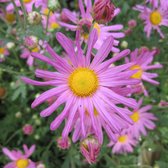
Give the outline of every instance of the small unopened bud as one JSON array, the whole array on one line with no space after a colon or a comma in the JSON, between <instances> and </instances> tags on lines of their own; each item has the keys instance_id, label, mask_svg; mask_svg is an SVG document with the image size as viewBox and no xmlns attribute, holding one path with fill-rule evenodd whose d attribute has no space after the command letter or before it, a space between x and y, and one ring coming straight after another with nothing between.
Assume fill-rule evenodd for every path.
<instances>
[{"instance_id":1,"label":"small unopened bud","mask_svg":"<svg viewBox=\"0 0 168 168\"><path fill-rule=\"evenodd\" d=\"M128 42L126 41L122 41L121 43L121 47L125 49L128 47Z\"/></svg>"},{"instance_id":2,"label":"small unopened bud","mask_svg":"<svg viewBox=\"0 0 168 168\"><path fill-rule=\"evenodd\" d=\"M49 10L53 11L53 12L60 8L60 4L58 0L48 0L48 6Z\"/></svg>"},{"instance_id":3,"label":"small unopened bud","mask_svg":"<svg viewBox=\"0 0 168 168\"><path fill-rule=\"evenodd\" d=\"M46 167L43 163L39 163L36 167L37 168L46 168Z\"/></svg>"},{"instance_id":4,"label":"small unopened bud","mask_svg":"<svg viewBox=\"0 0 168 168\"><path fill-rule=\"evenodd\" d=\"M113 19L114 15L115 8L114 4L110 1L112 0L97 0L94 5L93 10L93 17L96 22L100 23L104 23L104 24L109 22Z\"/></svg>"},{"instance_id":5,"label":"small unopened bud","mask_svg":"<svg viewBox=\"0 0 168 168\"><path fill-rule=\"evenodd\" d=\"M15 43L11 42L8 42L6 45L7 49L11 50L12 49L15 47Z\"/></svg>"},{"instance_id":6,"label":"small unopened bud","mask_svg":"<svg viewBox=\"0 0 168 168\"><path fill-rule=\"evenodd\" d=\"M31 11L28 15L28 19L27 17L29 24L34 25L36 25L40 23L42 19L41 15L39 15L41 14L35 11L32 12Z\"/></svg>"},{"instance_id":7,"label":"small unopened bud","mask_svg":"<svg viewBox=\"0 0 168 168\"><path fill-rule=\"evenodd\" d=\"M86 159L89 164L91 164L95 163L100 151L101 145L95 137L89 137L85 139L81 142L80 146L80 150L82 154Z\"/></svg>"},{"instance_id":8,"label":"small unopened bud","mask_svg":"<svg viewBox=\"0 0 168 168\"><path fill-rule=\"evenodd\" d=\"M0 99L5 97L6 93L6 89L4 87L0 87Z\"/></svg>"},{"instance_id":9,"label":"small unopened bud","mask_svg":"<svg viewBox=\"0 0 168 168\"><path fill-rule=\"evenodd\" d=\"M22 117L22 113L21 112L17 112L15 115L16 118L21 118Z\"/></svg>"},{"instance_id":10,"label":"small unopened bud","mask_svg":"<svg viewBox=\"0 0 168 168\"><path fill-rule=\"evenodd\" d=\"M35 140L39 140L40 138L40 137L37 133L34 137Z\"/></svg>"},{"instance_id":11,"label":"small unopened bud","mask_svg":"<svg viewBox=\"0 0 168 168\"><path fill-rule=\"evenodd\" d=\"M34 130L32 125L28 124L24 125L24 127L22 129L24 134L27 135L31 135L32 134Z\"/></svg>"},{"instance_id":12,"label":"small unopened bud","mask_svg":"<svg viewBox=\"0 0 168 168\"><path fill-rule=\"evenodd\" d=\"M137 24L136 20L132 19L133 20L129 20L128 23L129 28L133 28L137 26Z\"/></svg>"},{"instance_id":13,"label":"small unopened bud","mask_svg":"<svg viewBox=\"0 0 168 168\"><path fill-rule=\"evenodd\" d=\"M35 122L36 125L39 126L41 125L41 120L40 119L36 119Z\"/></svg>"},{"instance_id":14,"label":"small unopened bud","mask_svg":"<svg viewBox=\"0 0 168 168\"><path fill-rule=\"evenodd\" d=\"M27 36L26 38L25 36L24 43L24 44L27 48L32 49L36 48L38 45L38 38L35 36Z\"/></svg>"},{"instance_id":15,"label":"small unopened bud","mask_svg":"<svg viewBox=\"0 0 168 168\"><path fill-rule=\"evenodd\" d=\"M71 140L68 138L65 139L61 137L60 137L56 140L57 142L58 149L59 148L64 150L67 149L71 146Z\"/></svg>"}]
</instances>

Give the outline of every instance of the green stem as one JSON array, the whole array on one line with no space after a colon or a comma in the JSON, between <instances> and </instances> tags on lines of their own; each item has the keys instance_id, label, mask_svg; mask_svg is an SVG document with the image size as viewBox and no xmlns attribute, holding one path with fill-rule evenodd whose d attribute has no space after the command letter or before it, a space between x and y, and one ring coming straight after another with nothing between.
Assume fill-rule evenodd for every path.
<instances>
[{"instance_id":1,"label":"green stem","mask_svg":"<svg viewBox=\"0 0 168 168\"><path fill-rule=\"evenodd\" d=\"M47 16L47 20L45 32L47 33L48 30L49 18L51 10L50 9Z\"/></svg>"},{"instance_id":2,"label":"green stem","mask_svg":"<svg viewBox=\"0 0 168 168\"><path fill-rule=\"evenodd\" d=\"M21 25L22 25L21 22L22 22L21 19L18 8L16 5L14 0L11 0L12 4L13 4L16 11L16 13L18 20L20 24Z\"/></svg>"},{"instance_id":3,"label":"green stem","mask_svg":"<svg viewBox=\"0 0 168 168\"><path fill-rule=\"evenodd\" d=\"M6 146L18 133L22 130L18 129L20 130L15 131L8 139L5 144Z\"/></svg>"},{"instance_id":4,"label":"green stem","mask_svg":"<svg viewBox=\"0 0 168 168\"><path fill-rule=\"evenodd\" d=\"M26 26L27 22L26 24L27 19L27 15L26 10L24 5L23 0L19 0L21 4L21 6L24 16L24 31L26 28Z\"/></svg>"},{"instance_id":5,"label":"green stem","mask_svg":"<svg viewBox=\"0 0 168 168\"><path fill-rule=\"evenodd\" d=\"M22 66L20 60L14 51L13 53L17 61L17 63L21 70Z\"/></svg>"}]
</instances>

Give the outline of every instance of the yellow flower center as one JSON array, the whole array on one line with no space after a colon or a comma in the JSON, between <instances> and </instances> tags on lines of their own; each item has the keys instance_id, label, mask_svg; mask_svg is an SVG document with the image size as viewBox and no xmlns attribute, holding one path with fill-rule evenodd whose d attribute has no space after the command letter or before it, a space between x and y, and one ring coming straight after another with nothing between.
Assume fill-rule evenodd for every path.
<instances>
[{"instance_id":1,"label":"yellow flower center","mask_svg":"<svg viewBox=\"0 0 168 168\"><path fill-rule=\"evenodd\" d=\"M101 30L99 24L95 22L93 26L93 28L95 28L97 30L98 34L99 37Z\"/></svg>"},{"instance_id":2,"label":"yellow flower center","mask_svg":"<svg viewBox=\"0 0 168 168\"><path fill-rule=\"evenodd\" d=\"M127 142L125 141L129 138L128 137L127 135L123 135L119 137L118 140L121 144L122 143Z\"/></svg>"},{"instance_id":3,"label":"yellow flower center","mask_svg":"<svg viewBox=\"0 0 168 168\"><path fill-rule=\"evenodd\" d=\"M5 51L5 49L4 48L0 48L0 54L4 55Z\"/></svg>"},{"instance_id":4,"label":"yellow flower center","mask_svg":"<svg viewBox=\"0 0 168 168\"><path fill-rule=\"evenodd\" d=\"M141 79L143 72L142 68L138 65L135 65L133 66L129 69L134 70L138 70L136 73L131 76L132 78L137 79Z\"/></svg>"},{"instance_id":5,"label":"yellow flower center","mask_svg":"<svg viewBox=\"0 0 168 168\"><path fill-rule=\"evenodd\" d=\"M31 50L33 52L39 52L39 48L37 47Z\"/></svg>"},{"instance_id":6,"label":"yellow flower center","mask_svg":"<svg viewBox=\"0 0 168 168\"><path fill-rule=\"evenodd\" d=\"M33 0L23 0L24 3L29 3Z\"/></svg>"},{"instance_id":7,"label":"yellow flower center","mask_svg":"<svg viewBox=\"0 0 168 168\"><path fill-rule=\"evenodd\" d=\"M17 160L16 164L17 168L28 168L26 167L30 164L29 163L28 159L20 159L18 160Z\"/></svg>"},{"instance_id":8,"label":"yellow flower center","mask_svg":"<svg viewBox=\"0 0 168 168\"><path fill-rule=\"evenodd\" d=\"M49 11L50 13L50 17L53 13L47 8L46 7L43 11L43 14L47 16L49 15Z\"/></svg>"},{"instance_id":9,"label":"yellow flower center","mask_svg":"<svg viewBox=\"0 0 168 168\"><path fill-rule=\"evenodd\" d=\"M59 24L55 22L51 23L51 26L49 26L53 29L57 29L60 28Z\"/></svg>"},{"instance_id":10,"label":"yellow flower center","mask_svg":"<svg viewBox=\"0 0 168 168\"><path fill-rule=\"evenodd\" d=\"M131 118L134 122L138 122L140 118L139 113L137 112L135 112L130 116Z\"/></svg>"},{"instance_id":11,"label":"yellow flower center","mask_svg":"<svg viewBox=\"0 0 168 168\"><path fill-rule=\"evenodd\" d=\"M159 25L161 23L162 19L162 18L161 14L157 11L152 11L154 12L151 12L150 16L150 20L153 25Z\"/></svg>"},{"instance_id":12,"label":"yellow flower center","mask_svg":"<svg viewBox=\"0 0 168 168\"><path fill-rule=\"evenodd\" d=\"M15 15L10 13L6 13L5 17L8 22L10 23L14 22L16 18Z\"/></svg>"},{"instance_id":13,"label":"yellow flower center","mask_svg":"<svg viewBox=\"0 0 168 168\"><path fill-rule=\"evenodd\" d=\"M78 68L72 72L69 77L68 82L70 88L73 93L78 96L83 97L89 96L96 92L96 91L98 87L98 83L99 85L97 74L92 70L88 68Z\"/></svg>"}]
</instances>

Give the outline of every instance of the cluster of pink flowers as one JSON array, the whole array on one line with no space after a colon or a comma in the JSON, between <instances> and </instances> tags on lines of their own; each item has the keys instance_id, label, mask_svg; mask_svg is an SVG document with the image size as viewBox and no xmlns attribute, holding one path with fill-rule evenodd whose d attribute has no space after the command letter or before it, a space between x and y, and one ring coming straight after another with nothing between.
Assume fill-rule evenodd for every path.
<instances>
[{"instance_id":1,"label":"cluster of pink flowers","mask_svg":"<svg viewBox=\"0 0 168 168\"><path fill-rule=\"evenodd\" d=\"M109 0L95 0L93 5L92 0L78 1L80 13L70 11L69 9L64 9L59 13L51 11L48 7L47 1L43 0L38 1L34 0L23 0L27 12L32 12L32 6L41 7L42 24L46 32L51 32L58 28L63 27L68 31L72 31L76 32L75 41L60 32L56 32L56 39L64 50L64 57L57 54L53 48L46 42L38 40L35 36L29 36L24 38L21 57L27 59L27 63L30 67L34 65L34 59L39 60L51 66L53 71L37 68L35 71L35 76L43 81L34 80L27 77L22 77L23 81L28 84L38 86L50 86L51 88L40 95L33 101L31 107L34 108L47 101L49 102L47 108L40 112L40 117L48 117L54 113L56 116L49 127L53 131L57 130L61 124L65 121L65 125L63 129L61 137L57 138L58 147L64 149L68 149L72 142L80 141L80 149L89 164L95 163L99 154L104 139L103 132L105 131L109 139L108 147L112 147L112 153L122 153L133 152L133 148L138 144L139 139L142 135L147 136L147 130L153 130L155 127L154 121L158 119L153 114L147 111L152 109L151 105L141 107L143 99L142 98L137 102L132 95L143 93L148 97L148 93L144 83L147 82L154 85L160 84L155 79L159 74L147 71L155 69L162 68L161 64L153 64L153 59L158 53L157 49L150 50L146 48L136 49L131 52L128 48L120 52L118 47L120 39L126 35L122 32L123 24L113 24L112 20L119 14L120 10ZM161 0L159 1L145 1L151 3L152 9L146 6L138 5L134 8L141 12L140 18L146 22L145 31L149 38L152 28L156 29L163 38L160 28L161 25L168 26L167 1ZM13 168L33 168L34 164L28 157L34 152L34 146L29 149L24 145L25 154L24 155L19 151L10 151L4 147L3 152L13 161L6 167ZM24 125L23 130L24 134L29 135L34 131L32 125ZM14 7L12 3L7 4L7 12L13 13ZM136 26L136 21L131 20L128 24L131 29ZM63 111L56 115L55 110L64 104ZM15 1L17 7L21 7L20 0ZM121 59L125 59L125 63L119 64ZM116 56L111 56L112 51ZM20 15L24 15L20 9Z\"/></svg>"},{"instance_id":2,"label":"cluster of pink flowers","mask_svg":"<svg viewBox=\"0 0 168 168\"><path fill-rule=\"evenodd\" d=\"M164 35L159 27L164 26L168 27L168 1L166 0L146 0L147 4L149 2L151 5L151 7L149 7L146 5L136 5L134 8L134 10L136 10L140 12L140 16L139 14L140 19L144 21L145 27L144 26L144 31L149 39L150 36L153 29L157 31L163 39L164 37Z\"/></svg>"}]
</instances>

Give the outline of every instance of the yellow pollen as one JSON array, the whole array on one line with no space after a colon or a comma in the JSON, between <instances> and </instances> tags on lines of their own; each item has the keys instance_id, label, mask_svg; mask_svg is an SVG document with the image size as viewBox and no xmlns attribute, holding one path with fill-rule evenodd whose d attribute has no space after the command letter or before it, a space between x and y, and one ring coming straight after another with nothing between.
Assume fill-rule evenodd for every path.
<instances>
[{"instance_id":1,"label":"yellow pollen","mask_svg":"<svg viewBox=\"0 0 168 168\"><path fill-rule=\"evenodd\" d=\"M16 164L17 168L28 168L26 167L30 164L29 163L28 159L20 159L18 160L17 160Z\"/></svg>"},{"instance_id":2,"label":"yellow pollen","mask_svg":"<svg viewBox=\"0 0 168 168\"><path fill-rule=\"evenodd\" d=\"M43 14L47 16L49 13L50 11L50 17L53 13L47 8L46 7L43 11Z\"/></svg>"},{"instance_id":3,"label":"yellow pollen","mask_svg":"<svg viewBox=\"0 0 168 168\"><path fill-rule=\"evenodd\" d=\"M33 0L23 0L24 3L29 3Z\"/></svg>"},{"instance_id":4,"label":"yellow pollen","mask_svg":"<svg viewBox=\"0 0 168 168\"><path fill-rule=\"evenodd\" d=\"M98 116L99 114L97 110L95 108L94 110L94 116Z\"/></svg>"},{"instance_id":5,"label":"yellow pollen","mask_svg":"<svg viewBox=\"0 0 168 168\"><path fill-rule=\"evenodd\" d=\"M151 12L150 16L150 20L153 25L159 25L161 23L162 19L162 17L159 11L155 11Z\"/></svg>"},{"instance_id":6,"label":"yellow pollen","mask_svg":"<svg viewBox=\"0 0 168 168\"><path fill-rule=\"evenodd\" d=\"M93 26L93 28L95 28L97 30L98 34L99 37L101 30L99 24L95 22Z\"/></svg>"},{"instance_id":7,"label":"yellow pollen","mask_svg":"<svg viewBox=\"0 0 168 168\"><path fill-rule=\"evenodd\" d=\"M10 23L14 22L16 18L15 15L10 13L6 13L5 17L8 22Z\"/></svg>"},{"instance_id":8,"label":"yellow pollen","mask_svg":"<svg viewBox=\"0 0 168 168\"><path fill-rule=\"evenodd\" d=\"M135 112L130 116L131 118L134 122L138 122L140 118L139 113L137 112Z\"/></svg>"},{"instance_id":9,"label":"yellow pollen","mask_svg":"<svg viewBox=\"0 0 168 168\"><path fill-rule=\"evenodd\" d=\"M83 97L91 96L92 94L96 92L97 89L99 84L97 74L92 70L88 68L77 68L77 69L73 71L70 75L68 79L68 83L71 90L76 96Z\"/></svg>"},{"instance_id":10,"label":"yellow pollen","mask_svg":"<svg viewBox=\"0 0 168 168\"><path fill-rule=\"evenodd\" d=\"M52 29L56 29L60 28L60 25L58 23L54 22L52 24L51 22L51 27Z\"/></svg>"},{"instance_id":11,"label":"yellow pollen","mask_svg":"<svg viewBox=\"0 0 168 168\"><path fill-rule=\"evenodd\" d=\"M89 34L87 33L83 33L82 35L84 39L84 40L88 40Z\"/></svg>"},{"instance_id":12,"label":"yellow pollen","mask_svg":"<svg viewBox=\"0 0 168 168\"><path fill-rule=\"evenodd\" d=\"M39 52L39 48L37 47L31 50L33 52Z\"/></svg>"},{"instance_id":13,"label":"yellow pollen","mask_svg":"<svg viewBox=\"0 0 168 168\"><path fill-rule=\"evenodd\" d=\"M137 79L141 79L143 72L142 68L138 65L135 65L131 67L130 70L138 70L136 73L131 76L132 78Z\"/></svg>"},{"instance_id":14,"label":"yellow pollen","mask_svg":"<svg viewBox=\"0 0 168 168\"><path fill-rule=\"evenodd\" d=\"M4 55L5 51L5 49L4 48L0 48L0 54Z\"/></svg>"},{"instance_id":15,"label":"yellow pollen","mask_svg":"<svg viewBox=\"0 0 168 168\"><path fill-rule=\"evenodd\" d=\"M128 137L127 135L123 135L119 137L118 140L121 144L122 143L127 142L125 141L129 138Z\"/></svg>"}]
</instances>

